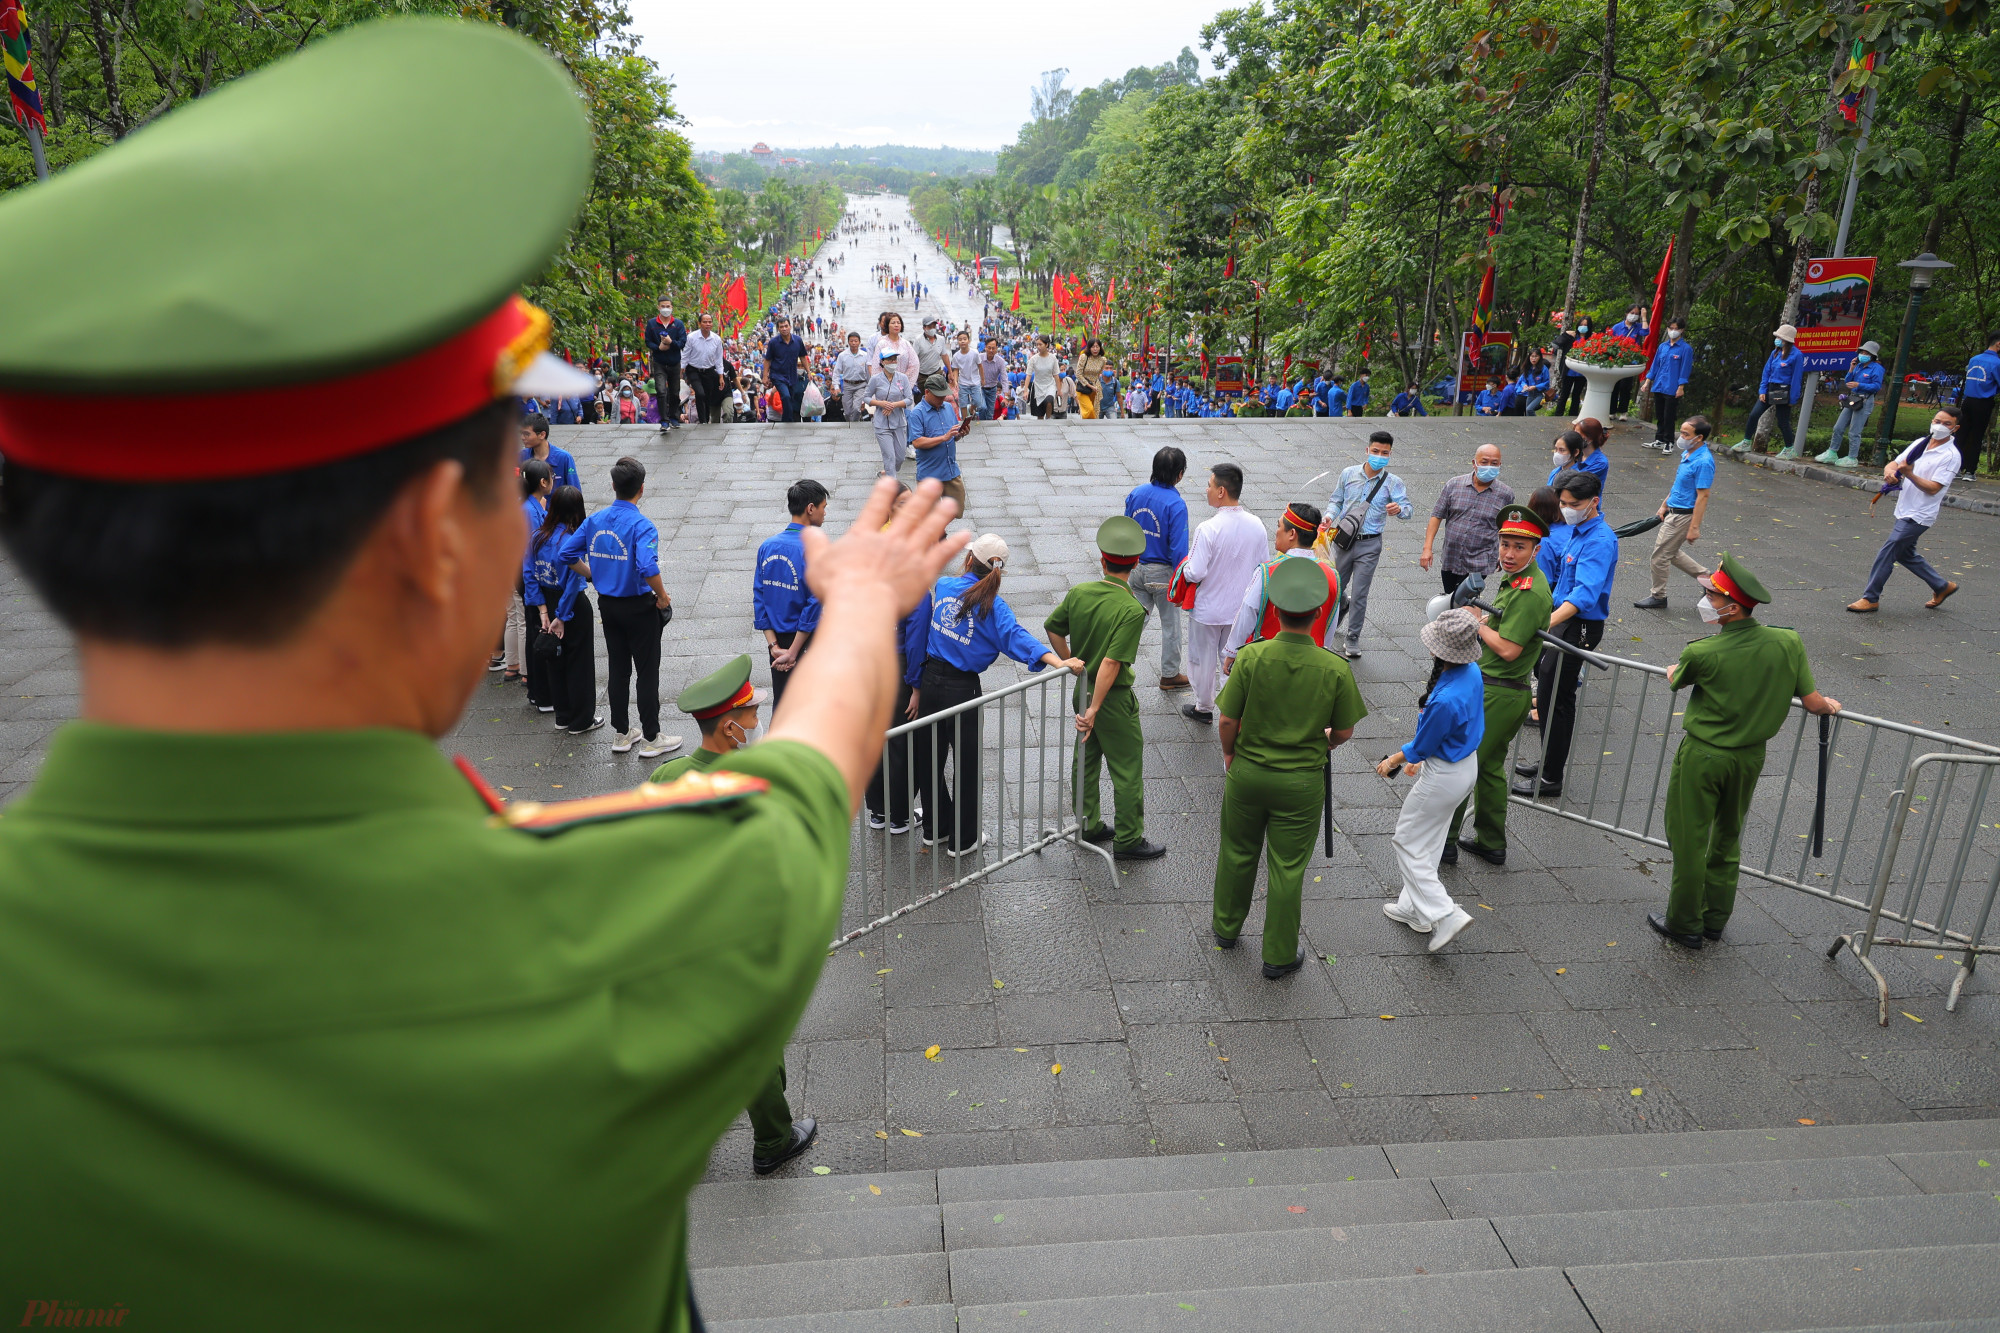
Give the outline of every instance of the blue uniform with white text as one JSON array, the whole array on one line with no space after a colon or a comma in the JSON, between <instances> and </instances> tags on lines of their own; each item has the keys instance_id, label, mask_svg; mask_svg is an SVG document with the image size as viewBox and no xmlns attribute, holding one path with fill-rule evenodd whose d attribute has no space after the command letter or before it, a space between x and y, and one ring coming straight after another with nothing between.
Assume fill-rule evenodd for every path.
<instances>
[{"instance_id":1,"label":"blue uniform with white text","mask_svg":"<svg viewBox=\"0 0 2000 1333\"><path fill-rule=\"evenodd\" d=\"M573 456L564 449L551 445L547 449L546 461L552 470L554 487L573 486L581 490L581 481ZM520 452L519 461L524 463L533 457L533 450L524 447Z\"/></svg>"},{"instance_id":2,"label":"blue uniform with white text","mask_svg":"<svg viewBox=\"0 0 2000 1333\"><path fill-rule=\"evenodd\" d=\"M659 574L657 527L631 501L619 500L593 514L562 544L561 559L566 565L582 559L589 565L591 581L601 597L631 597L651 592L646 580Z\"/></svg>"}]
</instances>

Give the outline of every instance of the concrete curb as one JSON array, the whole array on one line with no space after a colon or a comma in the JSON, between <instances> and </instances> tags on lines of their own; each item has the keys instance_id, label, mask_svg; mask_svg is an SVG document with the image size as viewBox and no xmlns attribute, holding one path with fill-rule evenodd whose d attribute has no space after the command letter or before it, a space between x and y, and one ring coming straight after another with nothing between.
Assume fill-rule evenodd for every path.
<instances>
[{"instance_id":1,"label":"concrete curb","mask_svg":"<svg viewBox=\"0 0 2000 1333\"><path fill-rule=\"evenodd\" d=\"M1715 456L1741 465L1757 467L1873 494L1881 484L1879 469L1863 468L1847 471L1805 460L1785 459L1766 454L1737 454L1728 445L1711 449ZM1956 483L1944 498L1942 506L2000 517L2000 498L1975 482L1970 490L1965 483Z\"/></svg>"}]
</instances>

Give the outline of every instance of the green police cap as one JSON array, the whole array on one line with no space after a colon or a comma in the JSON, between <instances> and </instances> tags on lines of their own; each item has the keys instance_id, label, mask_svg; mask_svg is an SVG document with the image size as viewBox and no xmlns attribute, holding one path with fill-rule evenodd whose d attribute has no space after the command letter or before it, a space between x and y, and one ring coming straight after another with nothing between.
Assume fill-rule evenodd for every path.
<instances>
[{"instance_id":1,"label":"green police cap","mask_svg":"<svg viewBox=\"0 0 2000 1333\"><path fill-rule=\"evenodd\" d=\"M1499 535L1527 537L1539 540L1548 537L1549 527L1528 505L1514 504L1503 507L1498 516Z\"/></svg>"},{"instance_id":2,"label":"green police cap","mask_svg":"<svg viewBox=\"0 0 2000 1333\"><path fill-rule=\"evenodd\" d=\"M1756 576L1737 558L1725 551L1721 557L1719 569L1712 575L1703 581L1705 585L1723 593L1746 608L1772 601L1770 593Z\"/></svg>"},{"instance_id":3,"label":"green police cap","mask_svg":"<svg viewBox=\"0 0 2000 1333\"><path fill-rule=\"evenodd\" d=\"M589 122L574 85L541 48L497 25L437 19L392 19L352 27L190 103L89 160L0 199L0 250L13 257L6 282L9 316L0 322L0 444L11 462L116 480L179 480L284 471L353 455L433 429L521 388L523 372L540 365L540 385L564 380L546 355L549 319L514 295L561 248L592 174ZM581 372L563 365L570 394Z\"/></svg>"},{"instance_id":4,"label":"green police cap","mask_svg":"<svg viewBox=\"0 0 2000 1333\"><path fill-rule=\"evenodd\" d=\"M1127 516L1109 517L1101 523L1096 535L1097 545L1103 554L1121 559L1135 559L1144 553L1146 542L1145 532L1138 522Z\"/></svg>"},{"instance_id":5,"label":"green police cap","mask_svg":"<svg viewBox=\"0 0 2000 1333\"><path fill-rule=\"evenodd\" d=\"M1268 578L1266 590L1269 600L1281 611L1298 614L1316 611L1328 600L1330 590L1326 572L1317 560L1302 558L1286 558L1278 561Z\"/></svg>"},{"instance_id":6,"label":"green police cap","mask_svg":"<svg viewBox=\"0 0 2000 1333\"><path fill-rule=\"evenodd\" d=\"M676 707L701 721L737 709L761 704L769 697L769 691L750 686L751 660L748 655L740 655L719 670L687 686L676 699Z\"/></svg>"}]
</instances>

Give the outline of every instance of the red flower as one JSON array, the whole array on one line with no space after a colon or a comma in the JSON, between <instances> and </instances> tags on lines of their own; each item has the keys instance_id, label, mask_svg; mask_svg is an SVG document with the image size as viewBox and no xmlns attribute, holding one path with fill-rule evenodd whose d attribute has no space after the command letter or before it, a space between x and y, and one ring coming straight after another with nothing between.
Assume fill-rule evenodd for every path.
<instances>
[{"instance_id":1,"label":"red flower","mask_svg":"<svg viewBox=\"0 0 2000 1333\"><path fill-rule=\"evenodd\" d=\"M1569 358L1599 365L1619 365L1636 363L1644 359L1643 349L1639 343L1628 337L1608 332L1600 332L1577 342L1570 348Z\"/></svg>"}]
</instances>

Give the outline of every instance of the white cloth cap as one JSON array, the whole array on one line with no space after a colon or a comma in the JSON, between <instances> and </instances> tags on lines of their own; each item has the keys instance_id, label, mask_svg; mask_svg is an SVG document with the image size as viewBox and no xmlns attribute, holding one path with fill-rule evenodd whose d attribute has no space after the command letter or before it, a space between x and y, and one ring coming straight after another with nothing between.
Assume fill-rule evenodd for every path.
<instances>
[{"instance_id":1,"label":"white cloth cap","mask_svg":"<svg viewBox=\"0 0 2000 1333\"><path fill-rule=\"evenodd\" d=\"M968 552L982 564L991 569L1003 568L1008 555L1007 543L995 533L986 533L977 538L968 545Z\"/></svg>"}]
</instances>

